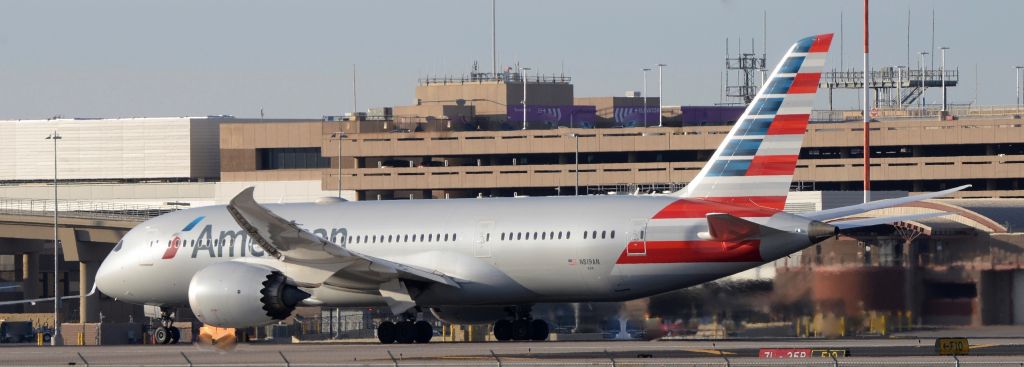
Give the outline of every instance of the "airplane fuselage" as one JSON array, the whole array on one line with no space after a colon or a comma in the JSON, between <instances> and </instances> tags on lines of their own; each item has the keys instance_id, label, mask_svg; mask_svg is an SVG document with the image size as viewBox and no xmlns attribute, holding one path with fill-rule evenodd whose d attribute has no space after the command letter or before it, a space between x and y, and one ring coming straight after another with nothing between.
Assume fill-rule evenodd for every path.
<instances>
[{"instance_id":1,"label":"airplane fuselage","mask_svg":"<svg viewBox=\"0 0 1024 367\"><path fill-rule=\"evenodd\" d=\"M722 203L665 196L588 196L580 197L545 197L284 204L266 206L283 217L293 219L303 228L334 243L360 253L449 275L462 284L459 288L435 285L416 290L416 303L423 306L531 304L541 302L618 301L654 295L724 277L795 252L810 244L808 237L786 233L736 242L701 239L700 233L708 231L707 212L733 213L754 222L797 227L804 224L796 217L770 209L761 210ZM188 286L195 273L211 264L228 261L254 262L285 270L290 265L269 255L240 228L222 205L176 211L147 221L130 231L101 267L96 278L101 291L122 301L163 306L188 305ZM365 306L385 304L379 294L349 291L344 279L331 278L322 286L310 289L312 296L306 303L335 306Z\"/></svg>"}]
</instances>

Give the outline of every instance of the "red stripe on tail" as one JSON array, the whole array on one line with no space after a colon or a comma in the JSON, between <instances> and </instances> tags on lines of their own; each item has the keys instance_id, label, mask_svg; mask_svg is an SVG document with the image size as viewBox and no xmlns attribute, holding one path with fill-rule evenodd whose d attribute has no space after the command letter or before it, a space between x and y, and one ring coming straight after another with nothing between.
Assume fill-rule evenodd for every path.
<instances>
[{"instance_id":1,"label":"red stripe on tail","mask_svg":"<svg viewBox=\"0 0 1024 367\"><path fill-rule=\"evenodd\" d=\"M809 114L793 114L791 115L777 115L773 120L766 133L768 135L783 135L804 134L809 120Z\"/></svg>"},{"instance_id":2,"label":"red stripe on tail","mask_svg":"<svg viewBox=\"0 0 1024 367\"><path fill-rule=\"evenodd\" d=\"M793 175L798 157L798 155L771 155L767 156L754 156L752 161L746 173L746 176L758 176L781 175Z\"/></svg>"},{"instance_id":3,"label":"red stripe on tail","mask_svg":"<svg viewBox=\"0 0 1024 367\"><path fill-rule=\"evenodd\" d=\"M816 36L814 42L810 48L808 52L826 52L829 50L830 46L833 36L830 32L829 34L823 34Z\"/></svg>"},{"instance_id":4,"label":"red stripe on tail","mask_svg":"<svg viewBox=\"0 0 1024 367\"><path fill-rule=\"evenodd\" d=\"M677 200L667 206L657 213L652 219L684 219L703 218L709 213L727 213L739 217L770 217L784 206L786 196L782 197L713 197L697 199L683 199Z\"/></svg>"},{"instance_id":5,"label":"red stripe on tail","mask_svg":"<svg viewBox=\"0 0 1024 367\"><path fill-rule=\"evenodd\" d=\"M806 93L816 93L820 79L821 73L797 73L787 93L789 94Z\"/></svg>"}]
</instances>

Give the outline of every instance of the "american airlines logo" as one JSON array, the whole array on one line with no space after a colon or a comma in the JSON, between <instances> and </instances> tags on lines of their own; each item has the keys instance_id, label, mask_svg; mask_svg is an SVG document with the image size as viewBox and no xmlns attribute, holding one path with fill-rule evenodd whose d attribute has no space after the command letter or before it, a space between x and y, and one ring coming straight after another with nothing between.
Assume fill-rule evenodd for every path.
<instances>
[{"instance_id":1,"label":"american airlines logo","mask_svg":"<svg viewBox=\"0 0 1024 367\"><path fill-rule=\"evenodd\" d=\"M183 246L183 241L180 236L181 233L188 232L192 230L195 226L205 218L205 216L199 216L189 223L179 232L174 234L171 240L167 249L161 259L170 259L174 258L177 253L178 249Z\"/></svg>"},{"instance_id":2,"label":"american airlines logo","mask_svg":"<svg viewBox=\"0 0 1024 367\"><path fill-rule=\"evenodd\" d=\"M261 257L267 255L248 235L244 230L221 230L215 237L213 225L207 224L196 230L200 223L204 220L206 216L199 216L193 220L180 231L173 235L166 250L161 259L166 260L173 259L177 254L179 249L183 247L192 247L191 258L205 257L213 258L232 257ZM348 235L348 230L344 228L333 228L329 229L317 228L310 232L324 239L345 239ZM189 232L196 233L194 238L185 238Z\"/></svg>"}]
</instances>

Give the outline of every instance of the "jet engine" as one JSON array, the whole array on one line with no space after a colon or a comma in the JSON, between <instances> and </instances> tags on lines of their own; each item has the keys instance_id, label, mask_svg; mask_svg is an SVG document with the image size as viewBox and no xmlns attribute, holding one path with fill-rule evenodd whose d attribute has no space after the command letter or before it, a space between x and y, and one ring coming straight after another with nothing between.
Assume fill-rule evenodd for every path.
<instances>
[{"instance_id":1,"label":"jet engine","mask_svg":"<svg viewBox=\"0 0 1024 367\"><path fill-rule=\"evenodd\" d=\"M188 299L193 312L199 320L207 324L219 327L240 328L262 325L287 318L294 310L297 304L311 295L290 283L288 278L276 269L262 265L239 262L223 262L206 267L195 274L191 280L188 291Z\"/></svg>"}]
</instances>

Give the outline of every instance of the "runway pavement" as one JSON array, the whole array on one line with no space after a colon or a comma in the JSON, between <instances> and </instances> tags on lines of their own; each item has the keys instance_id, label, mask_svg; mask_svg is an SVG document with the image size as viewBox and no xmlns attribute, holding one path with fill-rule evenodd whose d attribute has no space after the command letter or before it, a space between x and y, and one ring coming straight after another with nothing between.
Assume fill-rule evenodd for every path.
<instances>
[{"instance_id":1,"label":"runway pavement","mask_svg":"<svg viewBox=\"0 0 1024 367\"><path fill-rule=\"evenodd\" d=\"M662 366L735 366L802 365L842 366L881 365L954 366L958 362L952 357L936 356L933 347L934 339L898 338L824 340L774 339L715 341L651 341L538 342L437 343L404 345L356 344L335 342L291 344L241 344L232 352L210 350L191 345L141 345L137 346L65 347L10 346L0 347L0 365L114 365L209 366L213 365L250 366L500 366L564 365L619 366L657 365ZM1024 366L1024 337L993 337L972 341L971 356L958 357L960 366ZM757 359L759 348L812 348L849 349L852 357L792 359L779 360Z\"/></svg>"}]
</instances>

